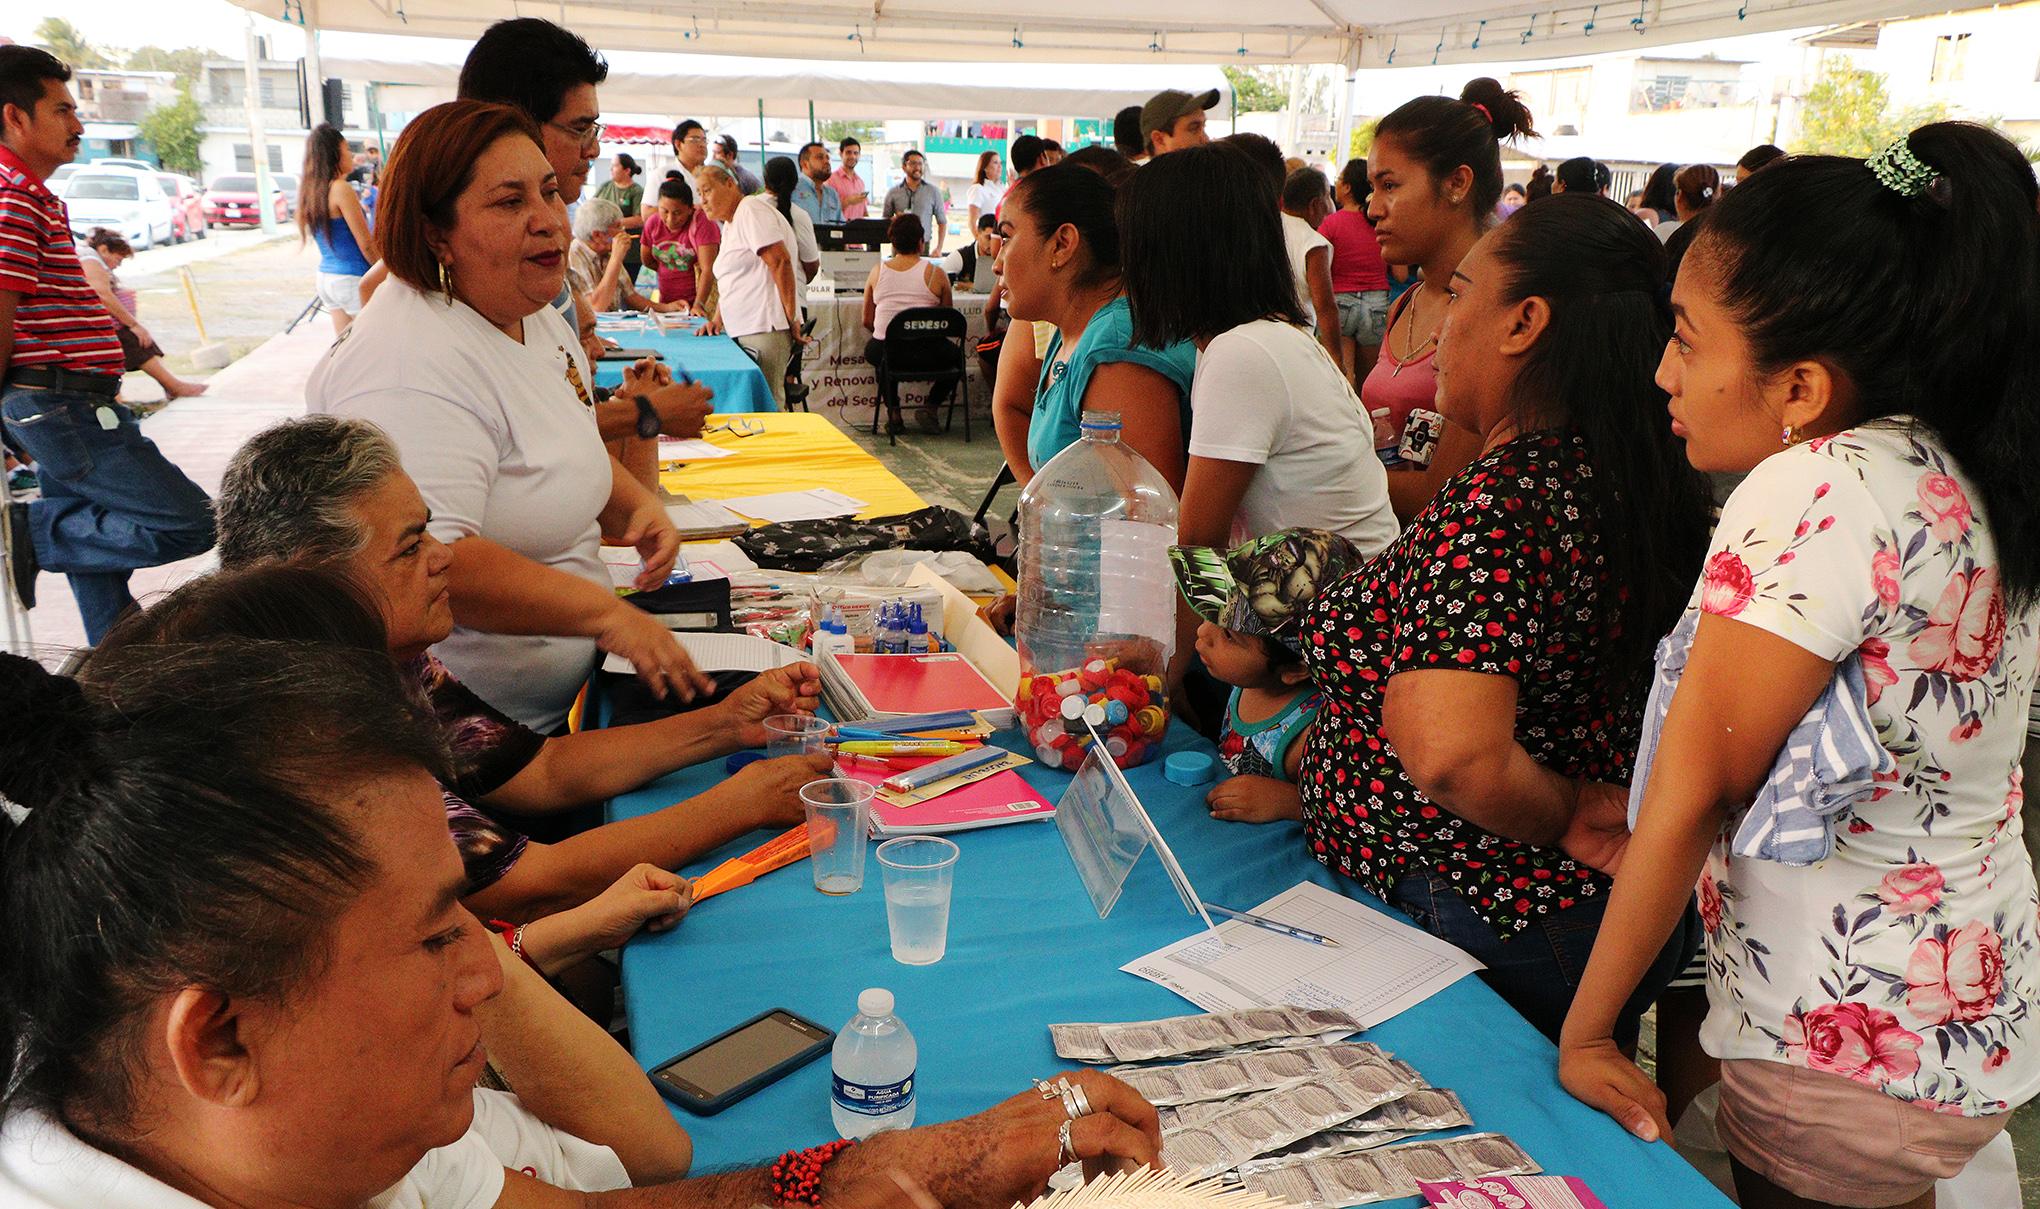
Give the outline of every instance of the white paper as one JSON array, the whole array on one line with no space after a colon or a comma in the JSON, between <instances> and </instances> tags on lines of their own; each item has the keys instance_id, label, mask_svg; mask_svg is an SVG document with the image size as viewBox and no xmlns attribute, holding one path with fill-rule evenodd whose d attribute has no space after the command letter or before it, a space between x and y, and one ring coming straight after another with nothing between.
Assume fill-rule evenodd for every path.
<instances>
[{"instance_id":1,"label":"white paper","mask_svg":"<svg viewBox=\"0 0 2040 1209\"><path fill-rule=\"evenodd\" d=\"M757 570L757 564L739 547L727 539L716 541L683 543L683 550L691 566L697 566L704 562L713 564L725 573L724 578L731 574Z\"/></svg>"},{"instance_id":2,"label":"white paper","mask_svg":"<svg viewBox=\"0 0 2040 1209\"><path fill-rule=\"evenodd\" d=\"M643 572L641 556L635 548L602 546L600 553L601 559L608 573L612 587L635 589L638 576Z\"/></svg>"},{"instance_id":3,"label":"white paper","mask_svg":"<svg viewBox=\"0 0 2040 1209\"><path fill-rule=\"evenodd\" d=\"M1018 651L979 616L976 605L962 592L927 565L916 566L908 585L932 587L942 594L942 635L994 685L1010 697L1017 694L1021 671Z\"/></svg>"},{"instance_id":4,"label":"white paper","mask_svg":"<svg viewBox=\"0 0 2040 1209\"><path fill-rule=\"evenodd\" d=\"M674 636L699 669L707 672L730 671L761 672L799 662L805 658L799 651L768 640L748 635L687 632L675 632ZM605 657L602 670L627 675L636 674L633 664L612 652Z\"/></svg>"},{"instance_id":5,"label":"white paper","mask_svg":"<svg viewBox=\"0 0 2040 1209\"><path fill-rule=\"evenodd\" d=\"M1125 965L1122 969L1166 987L1209 1011L1281 1005L1345 1009L1370 1028L1420 1002L1483 966L1463 950L1332 891L1304 882L1249 910L1253 913L1338 940L1338 949L1317 945L1239 921L1227 921L1212 931L1172 944Z\"/></svg>"},{"instance_id":6,"label":"white paper","mask_svg":"<svg viewBox=\"0 0 2040 1209\"><path fill-rule=\"evenodd\" d=\"M698 438L689 439L661 438L658 445L658 459L662 462L683 462L732 457L735 451L720 447Z\"/></svg>"},{"instance_id":7,"label":"white paper","mask_svg":"<svg viewBox=\"0 0 2040 1209\"><path fill-rule=\"evenodd\" d=\"M748 529L751 525L742 517L714 501L691 501L683 499L666 505L669 517L685 538L686 534Z\"/></svg>"},{"instance_id":8,"label":"white paper","mask_svg":"<svg viewBox=\"0 0 2040 1209\"><path fill-rule=\"evenodd\" d=\"M817 488L806 491L775 493L725 499L720 502L728 508L751 518L772 523L831 518L854 514L867 506L865 502L825 488Z\"/></svg>"}]
</instances>

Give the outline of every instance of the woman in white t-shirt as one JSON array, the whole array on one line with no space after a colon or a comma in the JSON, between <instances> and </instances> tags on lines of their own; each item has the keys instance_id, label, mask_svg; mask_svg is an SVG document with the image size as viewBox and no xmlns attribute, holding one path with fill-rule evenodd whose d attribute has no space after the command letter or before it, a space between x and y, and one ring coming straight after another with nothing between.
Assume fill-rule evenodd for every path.
<instances>
[{"instance_id":1,"label":"woman in white t-shirt","mask_svg":"<svg viewBox=\"0 0 2040 1209\"><path fill-rule=\"evenodd\" d=\"M981 153L974 174L974 182L967 192L968 216L967 231L976 234L983 216L996 216L1005 192L1003 162L998 152L989 150Z\"/></svg>"},{"instance_id":2,"label":"woman in white t-shirt","mask_svg":"<svg viewBox=\"0 0 2040 1209\"><path fill-rule=\"evenodd\" d=\"M434 652L462 680L503 711L542 734L557 731L594 665L598 648L628 658L655 693L689 699L708 684L667 629L616 596L599 553L603 541L637 547L645 564L639 588L661 585L675 561L680 537L662 507L604 448L593 412L589 370L576 334L549 304L566 277L565 239L556 185L529 118L506 107L455 101L429 110L406 128L389 160L377 219L389 280L315 369L306 387L308 410L367 419L387 432L433 513L430 531L452 549L452 603L458 627Z\"/></svg>"},{"instance_id":3,"label":"woman in white t-shirt","mask_svg":"<svg viewBox=\"0 0 2040 1209\"><path fill-rule=\"evenodd\" d=\"M32 660L0 655L0 714L36 722L0 730L0 789L27 817L0 811L0 915L9 925L0 961L0 1201L10 1209L221 1209L252 1205L363 1205L383 1209L496 1209L500 1206L791 1205L794 1182L762 1167L684 1182L694 1147L629 1054L558 995L458 902L466 879L431 770L444 759L432 722L408 702L391 659L332 646L224 640L180 649L132 648L94 655L82 683L51 675ZM846 1151L808 1150L792 1168L816 1172L828 1205L892 1204L903 1173L958 1209L990 1209L1034 1199L1064 1161L1082 1160L1095 1174L1153 1163L1161 1146L1156 1111L1110 1075L1085 1070L1067 1076L1091 1111L1079 1119L1031 1087L968 1119L883 1134ZM474 1090L486 1062L495 1066L518 1094ZM672 1181L661 1194L611 1197L609 1191Z\"/></svg>"},{"instance_id":4,"label":"woman in white t-shirt","mask_svg":"<svg viewBox=\"0 0 2040 1209\"><path fill-rule=\"evenodd\" d=\"M1275 195L1261 169L1236 148L1214 145L1160 156L1128 179L1119 202L1122 271L1137 343L1154 348L1192 340L1200 350L1190 395L1191 425L1179 531L1182 543L1227 548L1242 540L1298 526L1328 530L1349 538L1369 557L1386 546L1397 532L1383 468L1373 452L1371 426L1341 369L1311 335L1292 284ZM1183 206L1185 196L1205 199L1195 206Z\"/></svg>"},{"instance_id":5,"label":"woman in white t-shirt","mask_svg":"<svg viewBox=\"0 0 2040 1209\"><path fill-rule=\"evenodd\" d=\"M0 1203L15 1209L146 1209L263 1204L327 1204L490 1209L511 1183L532 1179L587 1193L684 1175L692 1145L629 1056L479 925L455 897L466 880L432 773L441 744L431 720L408 703L393 661L331 646L223 640L180 648L142 647L97 654L80 683L48 675L28 660L0 657L0 709L39 720L38 732L13 731L0 755L0 790L27 809L22 824L0 815L8 873L0 898L9 926L46 943L7 945L0 982L8 1071L0 1098ZM517 1086L521 1097L474 1089L486 1059ZM103 887L106 897L72 894L80 883Z\"/></svg>"},{"instance_id":6,"label":"woman in white t-shirt","mask_svg":"<svg viewBox=\"0 0 2040 1209\"><path fill-rule=\"evenodd\" d=\"M776 406L784 408L786 371L796 343L807 343L801 332L799 293L790 246L797 246L793 226L768 195L745 197L731 174L718 163L705 164L698 177L702 208L724 228L716 269L720 294L719 309L708 330L730 335L753 354L765 376Z\"/></svg>"}]
</instances>

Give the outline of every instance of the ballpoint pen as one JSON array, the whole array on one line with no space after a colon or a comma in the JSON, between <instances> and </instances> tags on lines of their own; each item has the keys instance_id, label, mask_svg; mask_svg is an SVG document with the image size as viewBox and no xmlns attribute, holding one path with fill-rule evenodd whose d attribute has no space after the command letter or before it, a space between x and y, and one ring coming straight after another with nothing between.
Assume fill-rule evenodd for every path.
<instances>
[{"instance_id":1,"label":"ballpoint pen","mask_svg":"<svg viewBox=\"0 0 2040 1209\"><path fill-rule=\"evenodd\" d=\"M1295 927L1247 912L1221 906L1208 902L1203 902L1207 911L1324 947L1342 947L1336 940L1318 933Z\"/></svg>"}]
</instances>

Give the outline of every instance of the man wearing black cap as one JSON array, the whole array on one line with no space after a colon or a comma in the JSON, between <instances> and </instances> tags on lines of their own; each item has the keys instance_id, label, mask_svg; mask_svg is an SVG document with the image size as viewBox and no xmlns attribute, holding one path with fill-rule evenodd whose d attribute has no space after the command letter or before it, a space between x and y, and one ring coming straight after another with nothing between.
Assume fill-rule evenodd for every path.
<instances>
[{"instance_id":1,"label":"man wearing black cap","mask_svg":"<svg viewBox=\"0 0 2040 1209\"><path fill-rule=\"evenodd\" d=\"M617 205L623 216L623 230L634 234L641 231L643 220L642 208L645 187L636 180L642 168L629 153L618 153L612 165L610 179L597 188L594 196ZM632 240L624 261L624 269L628 280L635 281L641 264L638 246Z\"/></svg>"},{"instance_id":2,"label":"man wearing black cap","mask_svg":"<svg viewBox=\"0 0 2040 1209\"><path fill-rule=\"evenodd\" d=\"M1141 133L1151 157L1186 147L1204 145L1210 141L1205 129L1206 121L1205 112L1218 104L1219 90L1212 89L1196 96L1179 90L1166 90L1149 99L1142 108L1140 116Z\"/></svg>"}]
</instances>

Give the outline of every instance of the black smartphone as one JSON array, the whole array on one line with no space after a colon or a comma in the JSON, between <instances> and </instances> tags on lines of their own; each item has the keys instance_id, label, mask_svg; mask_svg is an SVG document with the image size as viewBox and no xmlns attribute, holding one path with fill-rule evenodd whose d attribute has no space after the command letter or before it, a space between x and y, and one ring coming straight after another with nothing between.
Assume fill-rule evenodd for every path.
<instances>
[{"instance_id":1,"label":"black smartphone","mask_svg":"<svg viewBox=\"0 0 2040 1209\"><path fill-rule=\"evenodd\" d=\"M598 360L605 362L634 362L647 358L658 360L664 360L663 354L654 349L638 348L605 348Z\"/></svg>"},{"instance_id":2,"label":"black smartphone","mask_svg":"<svg viewBox=\"0 0 2040 1209\"><path fill-rule=\"evenodd\" d=\"M766 1011L651 1069L650 1078L664 1097L697 1115L713 1115L832 1050L834 1031L785 1009Z\"/></svg>"}]
</instances>

